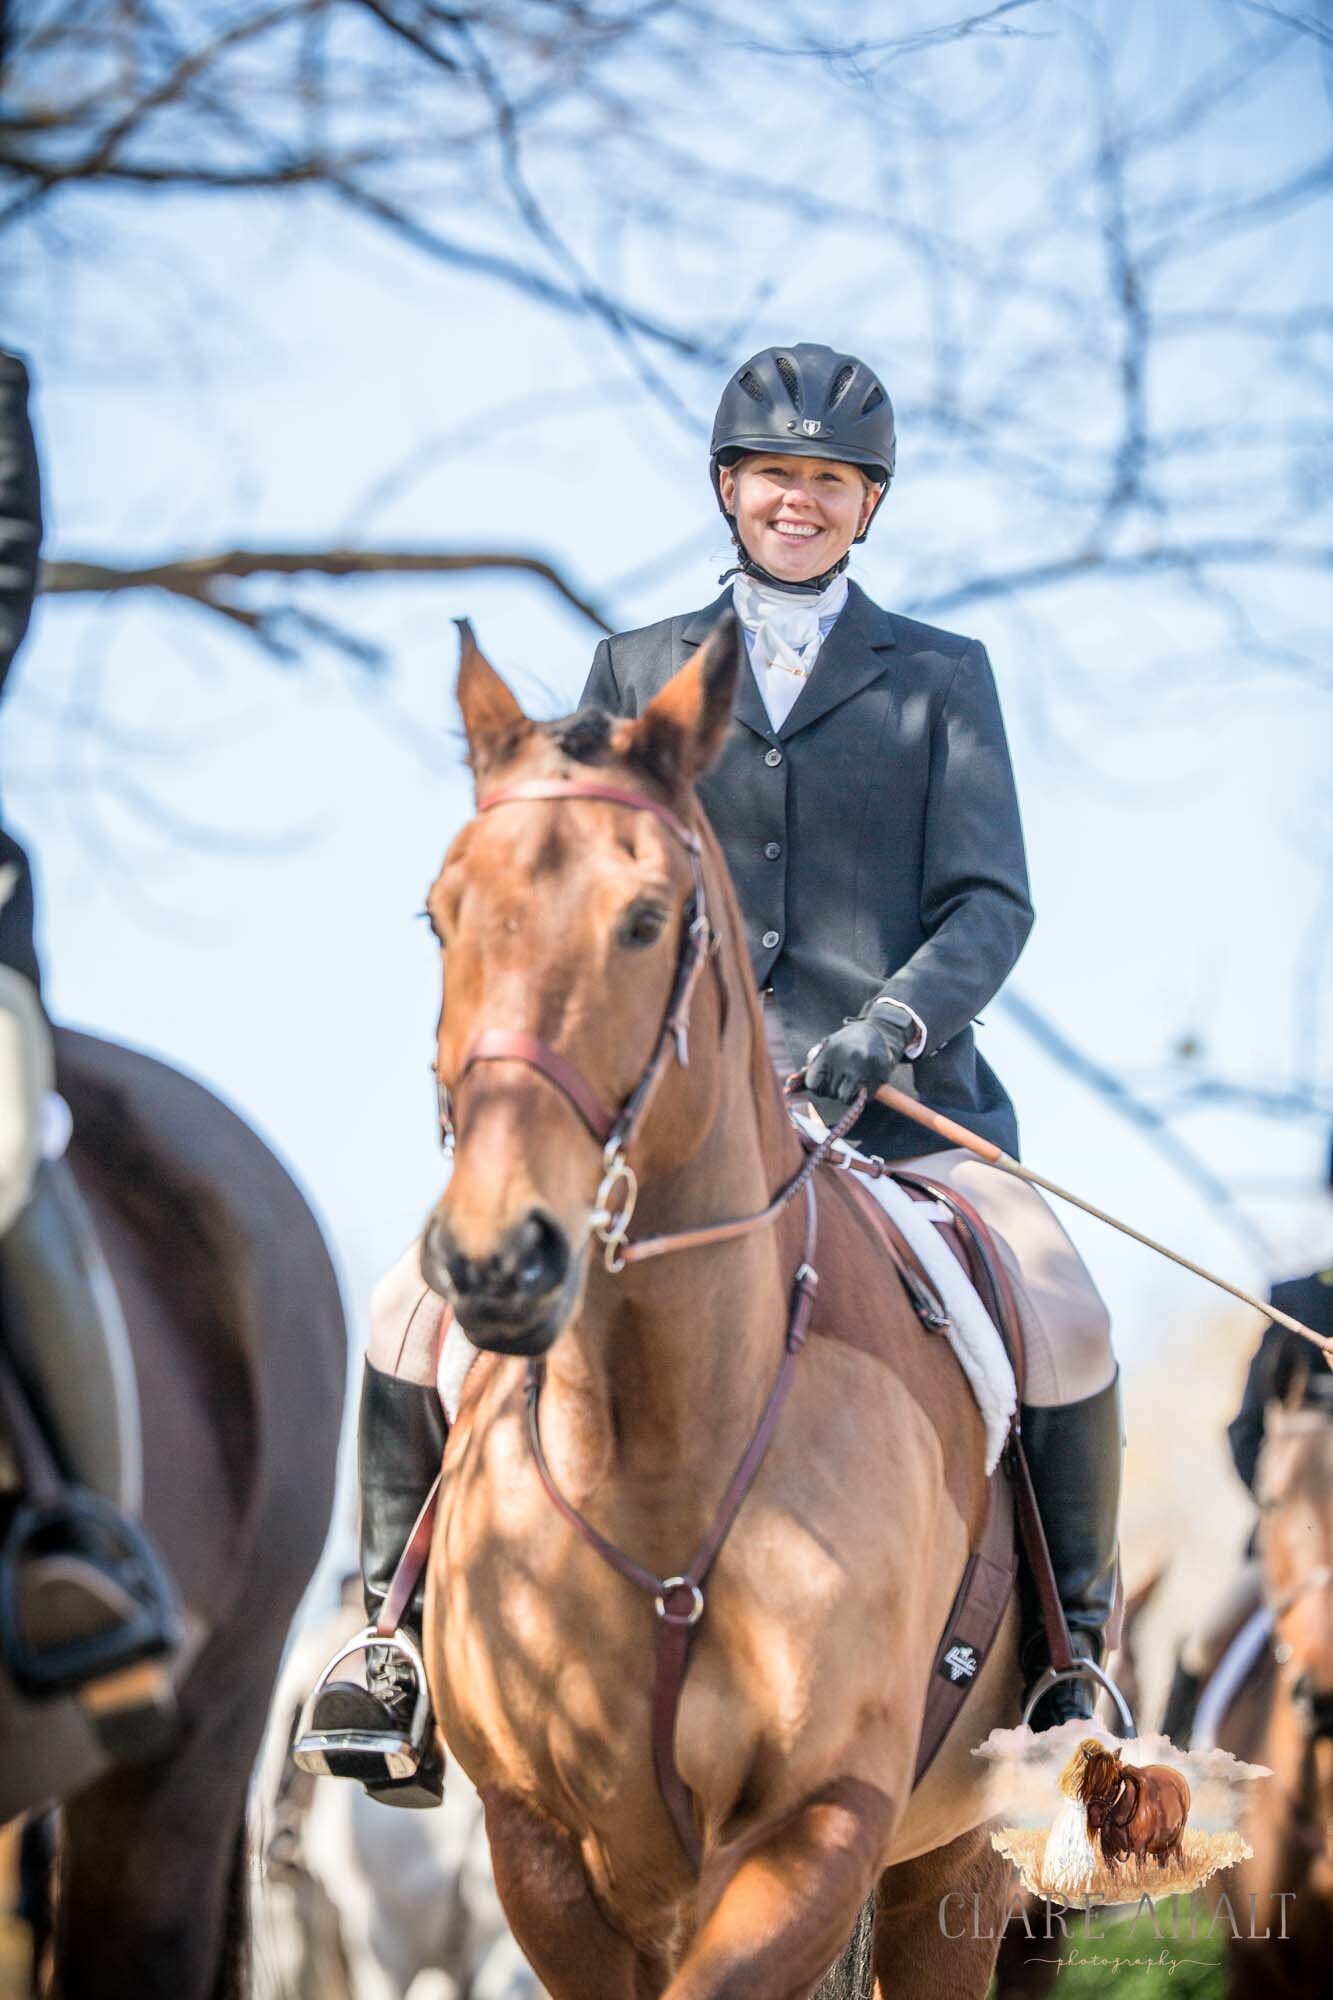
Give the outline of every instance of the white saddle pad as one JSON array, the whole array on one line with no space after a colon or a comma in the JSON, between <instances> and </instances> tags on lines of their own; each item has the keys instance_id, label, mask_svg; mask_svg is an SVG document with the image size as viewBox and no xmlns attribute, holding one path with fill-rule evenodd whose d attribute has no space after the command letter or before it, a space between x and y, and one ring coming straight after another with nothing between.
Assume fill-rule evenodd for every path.
<instances>
[{"instance_id":1,"label":"white saddle pad","mask_svg":"<svg viewBox=\"0 0 1333 2000\"><path fill-rule=\"evenodd\" d=\"M1017 1401L1016 1379L1002 1340L973 1285L935 1229L936 1221L952 1219L941 1203L914 1200L886 1175L863 1182L910 1243L949 1316L943 1333L957 1357L979 1407L985 1427L987 1475L994 1470L1003 1448ZM478 1352L456 1321L451 1320L441 1350L438 1377L439 1394L449 1423L455 1422L465 1378ZM802 1110L794 1114L794 1121L817 1139L824 1135L816 1115ZM861 1157L843 1141L836 1151Z\"/></svg>"},{"instance_id":2,"label":"white saddle pad","mask_svg":"<svg viewBox=\"0 0 1333 2000\"><path fill-rule=\"evenodd\" d=\"M949 1323L944 1331L973 1392L986 1429L986 1474L992 1473L999 1459L1017 1403L1017 1387L1013 1369L1000 1335L971 1282L935 1228L936 1221L953 1219L941 1202L917 1201L887 1175L876 1177L857 1177L907 1238L943 1304ZM827 1129L813 1112L803 1108L793 1112L793 1121L816 1139L822 1139ZM833 1150L838 1155L865 1157L844 1140Z\"/></svg>"}]
</instances>

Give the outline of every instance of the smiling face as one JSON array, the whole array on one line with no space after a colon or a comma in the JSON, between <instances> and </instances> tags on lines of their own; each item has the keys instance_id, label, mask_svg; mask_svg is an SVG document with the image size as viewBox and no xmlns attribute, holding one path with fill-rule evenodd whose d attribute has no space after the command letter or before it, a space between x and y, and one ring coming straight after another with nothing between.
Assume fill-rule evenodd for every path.
<instances>
[{"instance_id":1,"label":"smiling face","mask_svg":"<svg viewBox=\"0 0 1333 2000\"><path fill-rule=\"evenodd\" d=\"M868 523L881 491L854 465L827 459L752 453L733 466L718 468L723 503L748 554L774 577L791 582L808 581L836 565Z\"/></svg>"}]
</instances>

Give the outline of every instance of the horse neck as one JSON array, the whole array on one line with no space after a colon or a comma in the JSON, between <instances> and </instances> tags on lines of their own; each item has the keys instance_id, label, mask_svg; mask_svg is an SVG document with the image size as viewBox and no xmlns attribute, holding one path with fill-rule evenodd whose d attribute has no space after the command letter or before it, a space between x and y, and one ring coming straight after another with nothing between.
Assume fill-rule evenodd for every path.
<instances>
[{"instance_id":1,"label":"horse neck","mask_svg":"<svg viewBox=\"0 0 1333 2000\"><path fill-rule=\"evenodd\" d=\"M570 1451L577 1451L594 1477L614 1462L648 1471L716 1462L719 1453L739 1450L753 1429L777 1370L804 1233L804 1204L797 1201L772 1224L719 1247L674 1252L609 1275L598 1260L591 1269L582 1311L553 1350L548 1363L549 1392ZM702 823L708 903L722 938L717 972L725 995L725 1025L719 1050L719 1088L710 1125L686 1166L642 1186L632 1236L664 1235L759 1211L800 1165L801 1153L769 1063L737 905L710 830Z\"/></svg>"}]
</instances>

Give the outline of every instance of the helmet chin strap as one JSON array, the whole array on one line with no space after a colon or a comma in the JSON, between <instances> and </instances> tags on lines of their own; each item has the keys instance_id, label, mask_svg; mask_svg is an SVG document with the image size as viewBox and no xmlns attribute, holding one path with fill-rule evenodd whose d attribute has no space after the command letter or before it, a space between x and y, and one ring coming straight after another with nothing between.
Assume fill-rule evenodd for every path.
<instances>
[{"instance_id":1,"label":"helmet chin strap","mask_svg":"<svg viewBox=\"0 0 1333 2000\"><path fill-rule=\"evenodd\" d=\"M844 571L850 562L850 548L831 568L811 579L794 581L777 577L754 560L733 528L733 538L737 554L737 561L719 576L718 583L724 583L737 574L744 573L774 588L793 594L820 595L836 577Z\"/></svg>"}]
</instances>

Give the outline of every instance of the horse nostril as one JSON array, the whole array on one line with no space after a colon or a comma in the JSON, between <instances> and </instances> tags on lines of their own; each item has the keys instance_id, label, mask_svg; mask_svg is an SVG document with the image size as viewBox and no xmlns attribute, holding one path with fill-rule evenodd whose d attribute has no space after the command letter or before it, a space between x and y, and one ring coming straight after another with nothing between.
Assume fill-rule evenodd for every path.
<instances>
[{"instance_id":1,"label":"horse nostril","mask_svg":"<svg viewBox=\"0 0 1333 2000\"><path fill-rule=\"evenodd\" d=\"M446 1290L456 1296L465 1296L477 1288L480 1277L480 1266L457 1248L442 1216L436 1215L428 1225L423 1237L421 1260L423 1278L437 1290Z\"/></svg>"},{"instance_id":2,"label":"horse nostril","mask_svg":"<svg viewBox=\"0 0 1333 2000\"><path fill-rule=\"evenodd\" d=\"M478 1262L460 1251L452 1248L445 1259L445 1267L451 1284L459 1297L466 1297L479 1289L482 1279L482 1268Z\"/></svg>"},{"instance_id":3,"label":"horse nostril","mask_svg":"<svg viewBox=\"0 0 1333 2000\"><path fill-rule=\"evenodd\" d=\"M563 1281L569 1266L568 1242L562 1231L544 1215L534 1211L515 1230L504 1259L505 1275L517 1291L530 1297L540 1296L558 1287Z\"/></svg>"}]
</instances>

